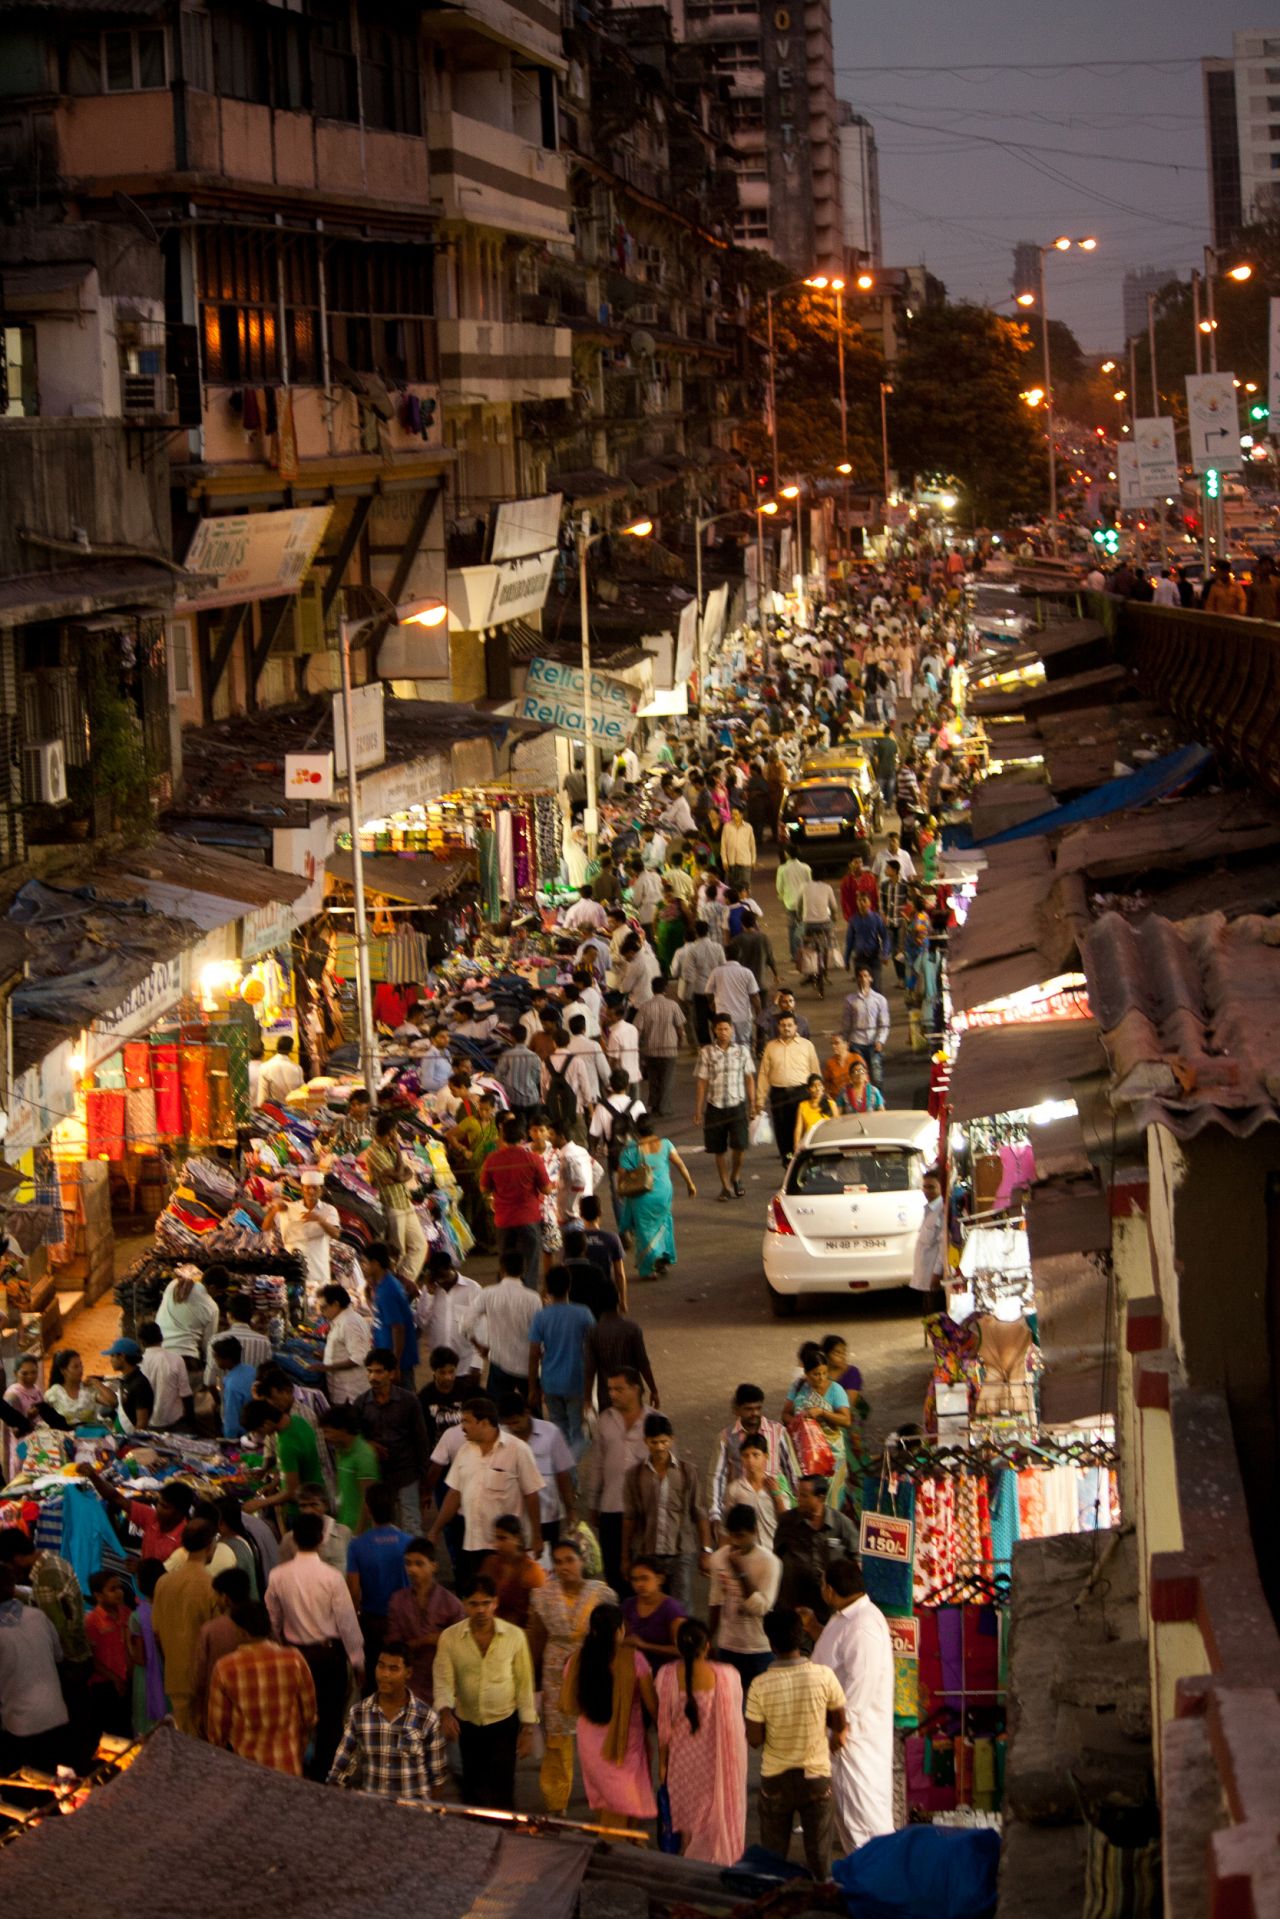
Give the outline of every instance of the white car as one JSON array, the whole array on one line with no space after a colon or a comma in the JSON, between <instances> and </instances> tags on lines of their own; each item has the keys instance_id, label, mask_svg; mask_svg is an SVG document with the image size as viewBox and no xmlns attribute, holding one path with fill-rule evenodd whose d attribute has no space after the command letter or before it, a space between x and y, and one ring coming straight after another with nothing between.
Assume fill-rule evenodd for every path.
<instances>
[{"instance_id":1,"label":"white car","mask_svg":"<svg viewBox=\"0 0 1280 1919\"><path fill-rule=\"evenodd\" d=\"M765 1278L774 1310L781 1315L793 1311L799 1294L812 1292L839 1293L905 1286L911 1279L915 1244L926 1203L922 1188L923 1173L935 1162L938 1142L937 1121L916 1110L883 1110L825 1121L812 1128L790 1162L779 1191L770 1199L762 1253Z\"/></svg>"}]
</instances>

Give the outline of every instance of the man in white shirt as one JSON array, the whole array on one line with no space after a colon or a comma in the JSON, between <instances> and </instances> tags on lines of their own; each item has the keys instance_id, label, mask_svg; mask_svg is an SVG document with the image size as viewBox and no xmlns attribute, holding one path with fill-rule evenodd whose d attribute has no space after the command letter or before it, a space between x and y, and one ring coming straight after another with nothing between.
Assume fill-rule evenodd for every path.
<instances>
[{"instance_id":1,"label":"man in white shirt","mask_svg":"<svg viewBox=\"0 0 1280 1919\"><path fill-rule=\"evenodd\" d=\"M578 1004L587 1019L587 1036L598 1040L603 1012L603 996L591 967L575 968L573 982L578 991Z\"/></svg>"},{"instance_id":2,"label":"man in white shirt","mask_svg":"<svg viewBox=\"0 0 1280 1919\"><path fill-rule=\"evenodd\" d=\"M775 883L777 896L787 916L790 949L794 960L802 924L801 911L804 889L813 879L812 870L793 848L788 848L786 857L778 866Z\"/></svg>"},{"instance_id":3,"label":"man in white shirt","mask_svg":"<svg viewBox=\"0 0 1280 1919\"><path fill-rule=\"evenodd\" d=\"M873 874L879 884L888 876L887 871L890 862L896 861L898 866L898 877L905 883L912 883L917 875L913 857L901 847L899 834L891 831L887 838L886 846L876 854L872 864Z\"/></svg>"},{"instance_id":4,"label":"man in white shirt","mask_svg":"<svg viewBox=\"0 0 1280 1919\"><path fill-rule=\"evenodd\" d=\"M604 929L606 921L605 911L602 905L594 899L592 888L589 883L584 883L579 890L581 896L564 914L563 924L566 930L579 934L598 933Z\"/></svg>"},{"instance_id":5,"label":"man in white shirt","mask_svg":"<svg viewBox=\"0 0 1280 1919\"><path fill-rule=\"evenodd\" d=\"M147 1425L153 1429L169 1429L178 1425L192 1411L192 1389L186 1361L180 1353L164 1349L161 1329L153 1320L139 1326L138 1337L143 1350L141 1370L151 1384L155 1402Z\"/></svg>"},{"instance_id":6,"label":"man in white shirt","mask_svg":"<svg viewBox=\"0 0 1280 1919\"><path fill-rule=\"evenodd\" d=\"M557 1190L557 1210L561 1223L579 1220L581 1200L594 1192L598 1168L586 1148L573 1141L561 1128L553 1124L551 1128L551 1140L561 1162Z\"/></svg>"},{"instance_id":7,"label":"man in white shirt","mask_svg":"<svg viewBox=\"0 0 1280 1919\"><path fill-rule=\"evenodd\" d=\"M616 988L635 1007L652 998L655 981L661 978L661 967L654 949L640 932L628 930L621 944Z\"/></svg>"},{"instance_id":8,"label":"man in white shirt","mask_svg":"<svg viewBox=\"0 0 1280 1919\"><path fill-rule=\"evenodd\" d=\"M717 968L725 963L726 955L723 944L711 937L707 920L699 919L695 927L695 938L677 950L671 966L671 978L677 982L677 992L682 1003L687 1001L692 1007L696 1043L700 1046L707 1044L710 1038L711 999L708 990L709 980Z\"/></svg>"},{"instance_id":9,"label":"man in white shirt","mask_svg":"<svg viewBox=\"0 0 1280 1919\"><path fill-rule=\"evenodd\" d=\"M683 794L671 794L665 807L659 817L659 824L670 831L692 838L697 830L688 801Z\"/></svg>"},{"instance_id":10,"label":"man in white shirt","mask_svg":"<svg viewBox=\"0 0 1280 1919\"><path fill-rule=\"evenodd\" d=\"M357 1311L345 1287L331 1283L320 1290L319 1303L328 1325L323 1358L326 1374L326 1391L331 1404L352 1403L370 1389L365 1363L372 1344L372 1322Z\"/></svg>"},{"instance_id":11,"label":"man in white shirt","mask_svg":"<svg viewBox=\"0 0 1280 1919\"><path fill-rule=\"evenodd\" d=\"M611 1067L620 1068L626 1072L633 1095L637 1094L641 1077L639 1034L634 1024L626 1018L624 1005L620 1004L606 1006L604 1048Z\"/></svg>"},{"instance_id":12,"label":"man in white shirt","mask_svg":"<svg viewBox=\"0 0 1280 1919\"><path fill-rule=\"evenodd\" d=\"M736 961L727 959L713 970L707 982L707 991L716 1014L726 1014L733 1022L734 1038L741 1043L750 1043L755 1020L759 1015L760 999L756 978L749 968Z\"/></svg>"},{"instance_id":13,"label":"man in white shirt","mask_svg":"<svg viewBox=\"0 0 1280 1919\"><path fill-rule=\"evenodd\" d=\"M723 1520L729 1542L713 1552L710 1564L709 1625L720 1659L739 1671L744 1699L752 1681L771 1663L771 1654L762 1621L776 1603L782 1575L782 1562L758 1542L755 1510L750 1506L738 1505L730 1509Z\"/></svg>"},{"instance_id":14,"label":"man in white shirt","mask_svg":"<svg viewBox=\"0 0 1280 1919\"><path fill-rule=\"evenodd\" d=\"M543 1304L539 1293L523 1284L523 1264L513 1272L506 1271L507 1265L516 1266L518 1255L510 1253L502 1255L502 1273L496 1285L480 1289L461 1324L465 1336L489 1362L487 1391L491 1398L509 1390L519 1390L528 1379L529 1327Z\"/></svg>"},{"instance_id":15,"label":"man in white shirt","mask_svg":"<svg viewBox=\"0 0 1280 1919\"><path fill-rule=\"evenodd\" d=\"M1172 569L1165 569L1154 585L1153 604L1168 607L1180 607L1181 601L1177 581Z\"/></svg>"},{"instance_id":16,"label":"man in white shirt","mask_svg":"<svg viewBox=\"0 0 1280 1919\"><path fill-rule=\"evenodd\" d=\"M325 1779L342 1734L348 1686L348 1661L358 1688L363 1680L365 1655L363 1638L345 1577L320 1559L319 1551L324 1535L323 1517L315 1513L300 1513L292 1526L295 1556L278 1564L268 1576L265 1599L275 1639L300 1651L312 1673L318 1709L310 1777Z\"/></svg>"},{"instance_id":17,"label":"man in white shirt","mask_svg":"<svg viewBox=\"0 0 1280 1919\"><path fill-rule=\"evenodd\" d=\"M474 1280L460 1273L447 1252L439 1249L430 1255L422 1276L423 1284L413 1305L414 1317L420 1333L420 1351L425 1354L441 1346L451 1349L457 1356L457 1384L479 1384L482 1359L468 1337L465 1328L472 1315L479 1307L484 1289Z\"/></svg>"},{"instance_id":18,"label":"man in white shirt","mask_svg":"<svg viewBox=\"0 0 1280 1919\"><path fill-rule=\"evenodd\" d=\"M572 1527L575 1501L574 1482L576 1462L565 1436L552 1421L534 1417L529 1413L525 1399L514 1393L505 1397L499 1404L501 1423L506 1432L527 1445L544 1480L540 1497L543 1537L548 1546L554 1547L563 1528Z\"/></svg>"},{"instance_id":19,"label":"man in white shirt","mask_svg":"<svg viewBox=\"0 0 1280 1919\"><path fill-rule=\"evenodd\" d=\"M263 1216L261 1229L264 1234L274 1225L286 1250L300 1257L306 1268L305 1288L308 1306L313 1310L320 1291L331 1279L330 1242L341 1237L339 1214L335 1207L321 1200L325 1174L318 1169L309 1167L300 1174L302 1197L297 1202L278 1198L268 1206Z\"/></svg>"},{"instance_id":20,"label":"man in white shirt","mask_svg":"<svg viewBox=\"0 0 1280 1919\"><path fill-rule=\"evenodd\" d=\"M831 1614L814 1647L813 1662L833 1670L844 1692L849 1736L831 1764L837 1828L843 1851L850 1852L876 1837L893 1832L894 1702L894 1661L889 1623L866 1594L858 1562L843 1558L830 1565L822 1580L822 1597ZM809 1614L807 1625L817 1625Z\"/></svg>"},{"instance_id":21,"label":"man in white shirt","mask_svg":"<svg viewBox=\"0 0 1280 1919\"><path fill-rule=\"evenodd\" d=\"M651 928L655 920L657 908L662 898L662 881L659 873L644 866L637 854L633 859L629 884L629 897L632 910L642 926L647 929Z\"/></svg>"},{"instance_id":22,"label":"man in white shirt","mask_svg":"<svg viewBox=\"0 0 1280 1919\"><path fill-rule=\"evenodd\" d=\"M610 1069L608 1059L600 1043L587 1037L585 1014L573 1014L568 1023L570 1037L566 1047L551 1054L544 1068L544 1096L549 1087L551 1071L562 1073L574 1090L580 1110L584 1115L591 1111L599 1097L607 1089Z\"/></svg>"},{"instance_id":23,"label":"man in white shirt","mask_svg":"<svg viewBox=\"0 0 1280 1919\"><path fill-rule=\"evenodd\" d=\"M526 1515L529 1548L536 1558L542 1552L541 1509L542 1475L527 1444L500 1430L496 1405L490 1397L472 1400L462 1413L463 1440L445 1478L449 1490L428 1535L434 1545L458 1511L464 1519L463 1552L469 1561L468 1572L478 1566L478 1557L491 1550L495 1520L507 1514ZM536 1309L541 1302L526 1291Z\"/></svg>"},{"instance_id":24,"label":"man in white shirt","mask_svg":"<svg viewBox=\"0 0 1280 1919\"><path fill-rule=\"evenodd\" d=\"M910 1285L913 1290L928 1294L942 1288L947 1268L946 1227L941 1181L934 1171L924 1173L922 1184L926 1205L919 1229L913 1253L913 1270Z\"/></svg>"},{"instance_id":25,"label":"man in white shirt","mask_svg":"<svg viewBox=\"0 0 1280 1919\"><path fill-rule=\"evenodd\" d=\"M304 1082L303 1070L292 1057L294 1042L292 1037L285 1035L278 1040L276 1054L263 1063L259 1079L259 1097L263 1104L283 1105L289 1094L302 1086Z\"/></svg>"},{"instance_id":26,"label":"man in white shirt","mask_svg":"<svg viewBox=\"0 0 1280 1919\"><path fill-rule=\"evenodd\" d=\"M837 902L835 894L829 883L811 878L802 888L800 899L800 908L803 925L807 928L829 927L835 920Z\"/></svg>"}]
</instances>

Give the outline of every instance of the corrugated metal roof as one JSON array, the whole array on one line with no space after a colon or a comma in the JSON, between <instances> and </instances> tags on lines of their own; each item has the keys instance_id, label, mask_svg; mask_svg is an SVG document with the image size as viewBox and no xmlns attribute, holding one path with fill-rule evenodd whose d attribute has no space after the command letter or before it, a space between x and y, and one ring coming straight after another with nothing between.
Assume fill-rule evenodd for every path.
<instances>
[{"instance_id":1,"label":"corrugated metal roof","mask_svg":"<svg viewBox=\"0 0 1280 1919\"><path fill-rule=\"evenodd\" d=\"M1238 855L1255 854L1280 845L1280 806L1255 794L1223 791L1162 803L1140 813L1128 812L1082 824L1063 834L1054 854L1057 872L1086 871L1094 881L1161 870L1169 871L1219 860L1231 863Z\"/></svg>"},{"instance_id":2,"label":"corrugated metal roof","mask_svg":"<svg viewBox=\"0 0 1280 1919\"><path fill-rule=\"evenodd\" d=\"M1007 877L994 869L983 872L964 924L950 934L947 959L948 977L954 1004L965 1013L994 999L1044 983L1078 967L1078 942L1092 924L1083 881L1077 874L1057 880L1049 867L1030 876L1015 870Z\"/></svg>"},{"instance_id":3,"label":"corrugated metal roof","mask_svg":"<svg viewBox=\"0 0 1280 1919\"><path fill-rule=\"evenodd\" d=\"M1020 714L1029 718L1042 712L1093 704L1101 697L1118 697L1132 682L1129 670L1120 664L1109 664L1065 679L979 694L970 704L971 711L978 717Z\"/></svg>"},{"instance_id":4,"label":"corrugated metal roof","mask_svg":"<svg viewBox=\"0 0 1280 1919\"><path fill-rule=\"evenodd\" d=\"M960 1121L1029 1108L1046 1101L1073 1098L1073 1083L1106 1071L1107 1062L1097 1025L1091 1018L1060 1021L1031 1022L976 1029L962 1035L948 1093L951 1116Z\"/></svg>"},{"instance_id":5,"label":"corrugated metal roof","mask_svg":"<svg viewBox=\"0 0 1280 1919\"><path fill-rule=\"evenodd\" d=\"M151 607L171 602L178 585L199 585L197 577L143 560L88 560L82 565L15 576L0 582L0 627L27 624L38 620L75 618L135 604Z\"/></svg>"},{"instance_id":6,"label":"corrugated metal roof","mask_svg":"<svg viewBox=\"0 0 1280 1919\"><path fill-rule=\"evenodd\" d=\"M476 877L476 856L469 854L446 862L427 858L398 858L394 856L365 856L362 863L365 895L376 895L425 907L448 895L467 880ZM326 858L326 873L350 886L354 879L354 863L350 852L335 851Z\"/></svg>"},{"instance_id":7,"label":"corrugated metal roof","mask_svg":"<svg viewBox=\"0 0 1280 1919\"><path fill-rule=\"evenodd\" d=\"M1212 1125L1244 1138L1280 1117L1280 918L1250 915L1229 922L1219 912L1177 923L1153 914L1135 925L1114 912L1097 921L1084 946L1084 966L1094 1009L1112 1068L1114 1098L1132 1106L1142 1124L1161 1123L1185 1139Z\"/></svg>"}]
</instances>

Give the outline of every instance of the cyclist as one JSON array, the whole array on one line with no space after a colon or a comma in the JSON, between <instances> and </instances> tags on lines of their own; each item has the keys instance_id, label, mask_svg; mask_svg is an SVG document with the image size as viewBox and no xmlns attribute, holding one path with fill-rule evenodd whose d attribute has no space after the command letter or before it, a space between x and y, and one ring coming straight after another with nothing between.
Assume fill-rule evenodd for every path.
<instances>
[{"instance_id":1,"label":"cyclist","mask_svg":"<svg viewBox=\"0 0 1280 1919\"><path fill-rule=\"evenodd\" d=\"M831 932L837 909L836 895L829 883L812 878L803 888L800 905L805 940L814 952L817 969L815 977L820 995L825 993L825 982L830 960Z\"/></svg>"}]
</instances>

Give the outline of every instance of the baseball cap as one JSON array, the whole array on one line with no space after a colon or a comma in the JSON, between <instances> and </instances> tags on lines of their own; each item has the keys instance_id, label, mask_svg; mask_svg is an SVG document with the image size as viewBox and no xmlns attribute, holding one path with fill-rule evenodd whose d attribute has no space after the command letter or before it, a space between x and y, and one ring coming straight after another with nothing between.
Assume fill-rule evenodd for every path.
<instances>
[{"instance_id":1,"label":"baseball cap","mask_svg":"<svg viewBox=\"0 0 1280 1919\"><path fill-rule=\"evenodd\" d=\"M142 1355L142 1348L136 1340L122 1337L113 1342L108 1348L104 1350L102 1356L113 1357L118 1356L130 1358L136 1362L140 1362Z\"/></svg>"}]
</instances>

